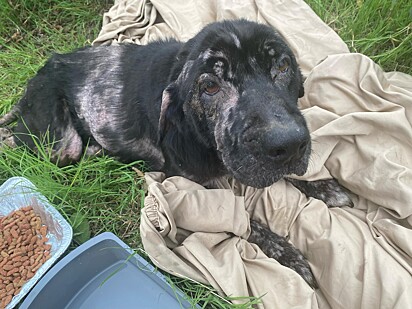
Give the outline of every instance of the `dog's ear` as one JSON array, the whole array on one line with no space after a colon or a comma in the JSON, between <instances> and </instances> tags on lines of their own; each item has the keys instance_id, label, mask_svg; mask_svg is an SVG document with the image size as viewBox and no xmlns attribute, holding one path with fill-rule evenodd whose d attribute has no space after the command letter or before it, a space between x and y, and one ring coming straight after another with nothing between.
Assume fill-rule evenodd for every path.
<instances>
[{"instance_id":1,"label":"dog's ear","mask_svg":"<svg viewBox=\"0 0 412 309\"><path fill-rule=\"evenodd\" d=\"M162 96L162 100L159 120L158 135L158 141L161 142L164 137L166 132L174 125L178 118L182 117L179 112L178 106L179 105L179 97L178 88L175 82L169 84L163 92Z\"/></svg>"},{"instance_id":2,"label":"dog's ear","mask_svg":"<svg viewBox=\"0 0 412 309\"><path fill-rule=\"evenodd\" d=\"M303 83L302 82L299 90L299 98L302 98L304 95L305 94L304 87Z\"/></svg>"},{"instance_id":3,"label":"dog's ear","mask_svg":"<svg viewBox=\"0 0 412 309\"><path fill-rule=\"evenodd\" d=\"M184 65L180 73L174 82L170 83L164 90L162 96L161 108L160 113L158 131L158 141L161 142L169 129L173 127L178 127L182 122L184 117L183 108L183 104L186 98L188 93L188 89L184 89L183 84L188 78L189 71L193 64L193 61L187 61Z\"/></svg>"},{"instance_id":4,"label":"dog's ear","mask_svg":"<svg viewBox=\"0 0 412 309\"><path fill-rule=\"evenodd\" d=\"M298 97L301 98L303 97L305 93L304 88L304 79L302 74L299 68L299 73L300 85Z\"/></svg>"}]
</instances>

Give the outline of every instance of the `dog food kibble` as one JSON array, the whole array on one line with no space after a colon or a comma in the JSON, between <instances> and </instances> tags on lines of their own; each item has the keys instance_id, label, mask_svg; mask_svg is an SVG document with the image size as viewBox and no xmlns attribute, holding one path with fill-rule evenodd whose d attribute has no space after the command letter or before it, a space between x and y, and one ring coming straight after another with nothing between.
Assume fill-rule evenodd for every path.
<instances>
[{"instance_id":1,"label":"dog food kibble","mask_svg":"<svg viewBox=\"0 0 412 309\"><path fill-rule=\"evenodd\" d=\"M42 224L40 217L35 214L31 205L15 211L4 217L0 217L0 309L5 308L10 302L15 294L17 295L24 283L28 281L50 256L51 245L47 244L47 226Z\"/></svg>"}]
</instances>

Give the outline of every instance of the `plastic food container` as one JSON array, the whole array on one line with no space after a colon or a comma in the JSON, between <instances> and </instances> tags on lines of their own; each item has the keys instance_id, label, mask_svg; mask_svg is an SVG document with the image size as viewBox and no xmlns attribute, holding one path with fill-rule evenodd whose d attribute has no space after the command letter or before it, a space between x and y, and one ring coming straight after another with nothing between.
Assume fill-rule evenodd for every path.
<instances>
[{"instance_id":1,"label":"plastic food container","mask_svg":"<svg viewBox=\"0 0 412 309\"><path fill-rule=\"evenodd\" d=\"M35 187L28 179L21 177L14 177L7 180L0 188L0 215L5 216L17 209L31 205L36 213L41 217L43 223L47 225L48 229L47 237L49 238L48 244L51 244L50 258L38 269L32 278L23 285L21 290L6 307L6 309L13 308L30 290L36 283L56 261L68 247L72 238L72 228L62 216L47 200L43 195L37 192Z\"/></svg>"},{"instance_id":2,"label":"plastic food container","mask_svg":"<svg viewBox=\"0 0 412 309\"><path fill-rule=\"evenodd\" d=\"M106 232L91 239L71 252L57 263L37 284L22 303L20 309L28 308L33 309L41 308L88 309L138 308L151 309L198 308L192 305L184 298L184 294L176 288L169 285L165 276L160 273L156 269L113 234Z\"/></svg>"}]
</instances>

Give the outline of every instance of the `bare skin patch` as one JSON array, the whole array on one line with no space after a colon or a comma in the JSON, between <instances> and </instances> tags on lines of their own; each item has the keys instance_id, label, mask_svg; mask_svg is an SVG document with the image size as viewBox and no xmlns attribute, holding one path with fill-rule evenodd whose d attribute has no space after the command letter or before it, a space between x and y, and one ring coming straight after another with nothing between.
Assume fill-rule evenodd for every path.
<instances>
[{"instance_id":1,"label":"bare skin patch","mask_svg":"<svg viewBox=\"0 0 412 309\"><path fill-rule=\"evenodd\" d=\"M224 63L222 61L218 61L216 62L215 63L213 69L215 73L219 78L223 78L224 74L225 66L224 68Z\"/></svg>"},{"instance_id":2,"label":"bare skin patch","mask_svg":"<svg viewBox=\"0 0 412 309\"><path fill-rule=\"evenodd\" d=\"M200 53L199 57L197 58L201 58L204 61L210 60L209 59L214 57L219 58L223 58L227 60L227 58L225 54L221 51L214 51L210 49L206 49L204 52Z\"/></svg>"},{"instance_id":3,"label":"bare skin patch","mask_svg":"<svg viewBox=\"0 0 412 309\"><path fill-rule=\"evenodd\" d=\"M239 49L241 49L241 44L239 39L234 33L230 33L230 35L233 39L236 47Z\"/></svg>"},{"instance_id":4,"label":"bare skin patch","mask_svg":"<svg viewBox=\"0 0 412 309\"><path fill-rule=\"evenodd\" d=\"M65 129L64 127L63 136L60 140L56 141L51 144L52 149L50 158L52 162L57 162L59 166L65 166L71 163L76 162L80 159L83 151L83 144L81 139L74 127L69 124Z\"/></svg>"},{"instance_id":5,"label":"bare skin patch","mask_svg":"<svg viewBox=\"0 0 412 309\"><path fill-rule=\"evenodd\" d=\"M268 50L268 54L273 57L274 55L275 57L275 50L272 48Z\"/></svg>"}]
</instances>

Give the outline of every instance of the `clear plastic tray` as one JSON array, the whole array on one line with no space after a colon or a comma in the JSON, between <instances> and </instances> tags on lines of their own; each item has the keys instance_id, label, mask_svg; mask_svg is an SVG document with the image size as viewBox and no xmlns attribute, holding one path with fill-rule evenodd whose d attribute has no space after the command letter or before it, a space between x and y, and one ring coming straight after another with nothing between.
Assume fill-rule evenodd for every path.
<instances>
[{"instance_id":1,"label":"clear plastic tray","mask_svg":"<svg viewBox=\"0 0 412 309\"><path fill-rule=\"evenodd\" d=\"M36 213L41 217L43 223L47 225L48 229L47 237L49 238L48 244L51 244L50 258L38 269L32 278L23 285L21 290L5 308L10 309L16 306L19 302L31 289L36 283L56 261L64 252L68 247L72 238L72 228L62 216L47 200L42 194L38 193L35 186L28 180L22 177L12 177L5 182L0 188L0 215L5 216L13 211L23 207L31 205Z\"/></svg>"}]
</instances>

